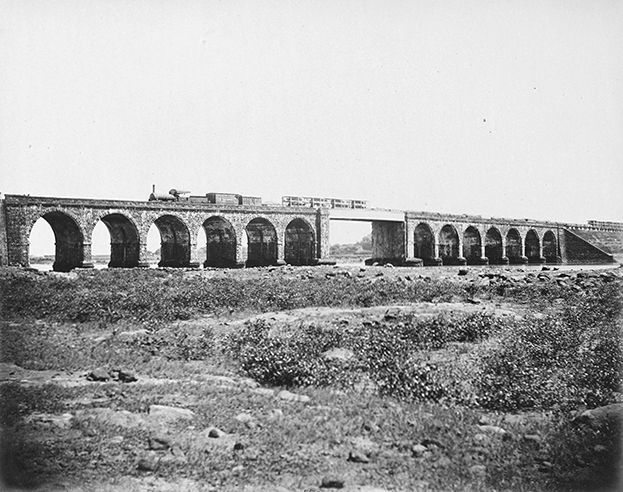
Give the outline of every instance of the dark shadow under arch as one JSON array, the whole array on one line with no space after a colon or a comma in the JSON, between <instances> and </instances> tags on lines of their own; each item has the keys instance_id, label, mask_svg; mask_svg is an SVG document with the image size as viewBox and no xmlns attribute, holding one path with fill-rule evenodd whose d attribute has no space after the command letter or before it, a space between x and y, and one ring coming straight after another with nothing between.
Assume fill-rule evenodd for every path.
<instances>
[{"instance_id":1,"label":"dark shadow under arch","mask_svg":"<svg viewBox=\"0 0 623 492\"><path fill-rule=\"evenodd\" d=\"M286 228L285 235L285 262L292 265L312 265L315 261L315 242L313 229L305 220L298 218L291 221Z\"/></svg>"},{"instance_id":2,"label":"dark shadow under arch","mask_svg":"<svg viewBox=\"0 0 623 492\"><path fill-rule=\"evenodd\" d=\"M473 226L468 226L463 233L463 255L468 265L482 264L484 260L482 260L481 236L479 231Z\"/></svg>"},{"instance_id":3,"label":"dark shadow under arch","mask_svg":"<svg viewBox=\"0 0 623 492\"><path fill-rule=\"evenodd\" d=\"M161 239L160 260L157 266L164 267L186 267L190 265L190 250L191 246L189 229L183 221L177 217L170 215L164 215L153 221L159 231Z\"/></svg>"},{"instance_id":4,"label":"dark shadow under arch","mask_svg":"<svg viewBox=\"0 0 623 492\"><path fill-rule=\"evenodd\" d=\"M507 232L506 239L506 253L510 264L519 264L524 263L528 260L523 256L522 247L522 243L520 234L517 229L512 228Z\"/></svg>"},{"instance_id":5,"label":"dark shadow under arch","mask_svg":"<svg viewBox=\"0 0 623 492\"><path fill-rule=\"evenodd\" d=\"M540 240L535 230L531 229L526 233L525 242L525 255L528 259L528 263L539 263L544 261L540 253Z\"/></svg>"},{"instance_id":6,"label":"dark shadow under arch","mask_svg":"<svg viewBox=\"0 0 623 492\"><path fill-rule=\"evenodd\" d=\"M430 226L426 223L420 223L414 230L414 257L422 259L424 265L431 265L436 264L434 250L434 235Z\"/></svg>"},{"instance_id":7,"label":"dark shadow under arch","mask_svg":"<svg viewBox=\"0 0 623 492\"><path fill-rule=\"evenodd\" d=\"M547 263L560 263L561 261L558 244L555 234L551 230L547 230L543 236L543 255Z\"/></svg>"},{"instance_id":8,"label":"dark shadow under arch","mask_svg":"<svg viewBox=\"0 0 623 492\"><path fill-rule=\"evenodd\" d=\"M232 225L223 217L213 216L206 220L203 224L206 237L206 259L204 263L204 267L221 267L232 268L236 266L236 248L237 244L235 231Z\"/></svg>"},{"instance_id":9,"label":"dark shadow under arch","mask_svg":"<svg viewBox=\"0 0 623 492\"><path fill-rule=\"evenodd\" d=\"M53 211L45 214L41 217L51 226L55 240L55 260L52 267L54 271L67 272L74 268L83 266L84 260L84 238L77 223L71 216L59 211Z\"/></svg>"},{"instance_id":10,"label":"dark shadow under arch","mask_svg":"<svg viewBox=\"0 0 623 492\"><path fill-rule=\"evenodd\" d=\"M443 265L455 265L459 264L459 237L455 227L449 224L445 224L441 229L439 235L439 254Z\"/></svg>"},{"instance_id":11,"label":"dark shadow under arch","mask_svg":"<svg viewBox=\"0 0 623 492\"><path fill-rule=\"evenodd\" d=\"M105 216L100 219L106 226L110 235L110 258L109 267L122 267L129 268L138 266L139 260L139 236L137 228L131 220L123 214L118 213L114 213Z\"/></svg>"},{"instance_id":12,"label":"dark shadow under arch","mask_svg":"<svg viewBox=\"0 0 623 492\"><path fill-rule=\"evenodd\" d=\"M275 265L277 262L277 237L275 228L271 222L263 218L255 218L247 224L246 229L248 244L246 266L262 266Z\"/></svg>"},{"instance_id":13,"label":"dark shadow under arch","mask_svg":"<svg viewBox=\"0 0 623 492\"><path fill-rule=\"evenodd\" d=\"M497 228L491 227L487 232L485 236L485 255L488 259L490 264L504 264L505 262L503 258L503 245L501 233Z\"/></svg>"}]
</instances>

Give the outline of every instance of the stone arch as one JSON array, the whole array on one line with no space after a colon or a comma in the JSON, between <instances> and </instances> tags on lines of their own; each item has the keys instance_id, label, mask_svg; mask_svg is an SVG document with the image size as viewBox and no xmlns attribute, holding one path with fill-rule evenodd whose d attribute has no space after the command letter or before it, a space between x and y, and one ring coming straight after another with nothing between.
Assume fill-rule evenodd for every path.
<instances>
[{"instance_id":1,"label":"stone arch","mask_svg":"<svg viewBox=\"0 0 623 492\"><path fill-rule=\"evenodd\" d=\"M482 263L481 256L482 251L481 244L481 237L480 233L476 227L470 225L465 230L463 234L463 256L470 265Z\"/></svg>"},{"instance_id":2,"label":"stone arch","mask_svg":"<svg viewBox=\"0 0 623 492\"><path fill-rule=\"evenodd\" d=\"M39 218L43 218L51 227L55 238L55 260L52 268L55 271L67 272L74 268L83 266L84 260L84 234L79 222L76 218L64 211L58 210L50 210L33 220L28 230L28 238L34 225Z\"/></svg>"},{"instance_id":3,"label":"stone arch","mask_svg":"<svg viewBox=\"0 0 623 492\"><path fill-rule=\"evenodd\" d=\"M204 221L203 226L206 237L206 259L204 262L204 267L224 267L231 268L236 266L236 257L237 241L235 229L231 223L223 217L219 216L213 216Z\"/></svg>"},{"instance_id":4,"label":"stone arch","mask_svg":"<svg viewBox=\"0 0 623 492\"><path fill-rule=\"evenodd\" d=\"M501 233L496 227L492 227L487 230L485 237L485 255L488 259L490 264L504 264L503 253L503 245Z\"/></svg>"},{"instance_id":5,"label":"stone arch","mask_svg":"<svg viewBox=\"0 0 623 492\"><path fill-rule=\"evenodd\" d=\"M540 240L538 234L533 228L527 231L525 238L525 251L524 256L528 258L529 263L541 263L541 255Z\"/></svg>"},{"instance_id":6,"label":"stone arch","mask_svg":"<svg viewBox=\"0 0 623 492\"><path fill-rule=\"evenodd\" d=\"M455 227L450 224L446 224L441 229L439 233L439 254L443 265L455 265L459 263L459 236Z\"/></svg>"},{"instance_id":7,"label":"stone arch","mask_svg":"<svg viewBox=\"0 0 623 492\"><path fill-rule=\"evenodd\" d=\"M128 268L138 266L139 260L139 231L133 219L119 212L112 212L99 218L109 231L110 239L110 256L109 267L123 267ZM91 231L91 238L93 235L93 228Z\"/></svg>"},{"instance_id":8,"label":"stone arch","mask_svg":"<svg viewBox=\"0 0 623 492\"><path fill-rule=\"evenodd\" d=\"M168 214L159 216L154 222L159 231L161 240L160 259L158 266L163 267L186 267L190 265L191 247L191 239L189 229L185 222L177 216Z\"/></svg>"},{"instance_id":9,"label":"stone arch","mask_svg":"<svg viewBox=\"0 0 623 492\"><path fill-rule=\"evenodd\" d=\"M245 228L247 235L247 257L246 266L262 266L273 265L277 263L277 235L275 227L268 219L260 217L256 217L249 222Z\"/></svg>"},{"instance_id":10,"label":"stone arch","mask_svg":"<svg viewBox=\"0 0 623 492\"><path fill-rule=\"evenodd\" d=\"M508 259L510 264L516 264L525 263L525 257L523 256L522 245L522 239L520 234L518 230L514 228L508 230L506 237L506 251Z\"/></svg>"},{"instance_id":11,"label":"stone arch","mask_svg":"<svg viewBox=\"0 0 623 492\"><path fill-rule=\"evenodd\" d=\"M414 257L422 259L424 265L428 265L435 264L435 256L434 243L435 241L434 234L430 226L426 223L422 222L417 225L414 230Z\"/></svg>"},{"instance_id":12,"label":"stone arch","mask_svg":"<svg viewBox=\"0 0 623 492\"><path fill-rule=\"evenodd\" d=\"M561 260L557 241L556 236L552 230L547 230L543 236L543 255L547 263L559 263Z\"/></svg>"},{"instance_id":13,"label":"stone arch","mask_svg":"<svg viewBox=\"0 0 623 492\"><path fill-rule=\"evenodd\" d=\"M314 232L312 227L305 219L297 218L289 222L285 230L285 237L284 258L286 263L293 265L310 265L314 263L315 257L315 245Z\"/></svg>"}]
</instances>

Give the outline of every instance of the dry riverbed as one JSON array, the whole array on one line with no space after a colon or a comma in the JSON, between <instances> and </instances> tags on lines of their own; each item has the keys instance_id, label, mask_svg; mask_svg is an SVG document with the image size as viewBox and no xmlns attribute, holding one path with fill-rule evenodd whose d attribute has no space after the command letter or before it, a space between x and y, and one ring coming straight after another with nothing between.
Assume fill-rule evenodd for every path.
<instances>
[{"instance_id":1,"label":"dry riverbed","mask_svg":"<svg viewBox=\"0 0 623 492\"><path fill-rule=\"evenodd\" d=\"M518 397L499 407L487 399L480 384L486 369L480 362L507 343L509 330L568 316L569 305L590 296L594 290L621 286L621 269L481 268L396 268L352 266L189 271L35 273L11 268L0 272L3 289L2 350L0 362L2 445L2 473L5 490L250 490L333 490L365 491L398 490L582 490L592 487L615 491L620 461L621 394L615 391L578 403L565 388L538 394L530 404ZM369 346L376 333L399 334L396 340L397 371L417 366L418 384L386 377L393 367L377 367L376 362L391 360L392 344L382 353ZM434 345L413 337L419 328L433 331ZM332 342L309 350L300 339L315 343L314 336ZM553 387L567 376L551 373Z\"/></svg>"}]
</instances>

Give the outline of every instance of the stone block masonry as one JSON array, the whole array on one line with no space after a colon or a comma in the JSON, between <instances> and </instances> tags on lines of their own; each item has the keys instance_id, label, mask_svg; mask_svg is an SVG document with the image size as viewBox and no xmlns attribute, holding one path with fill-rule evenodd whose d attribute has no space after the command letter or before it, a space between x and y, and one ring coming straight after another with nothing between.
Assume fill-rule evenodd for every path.
<instances>
[{"instance_id":1,"label":"stone block masonry","mask_svg":"<svg viewBox=\"0 0 623 492\"><path fill-rule=\"evenodd\" d=\"M0 265L29 266L29 238L34 223L42 218L49 223L54 233L56 246L54 270L65 271L78 267L91 268L91 245L93 230L100 220L107 226L111 238L110 267L147 267L147 234L153 224L160 232L161 250L160 266L177 267L235 267L289 264L310 265L329 262L329 224L332 216L327 208L275 206L252 204L219 204L189 201L124 201L7 195L0 202ZM588 263L615 261L612 255L590 242L605 230L612 234L614 223L595 222L585 225L570 224L522 219L486 218L478 216L366 209L352 218L339 216L339 220L367 220L372 222L373 259L381 263L430 265L554 263L567 260ZM205 257L199 257L198 234L203 229L207 240ZM584 239L572 231L585 230Z\"/></svg>"}]
</instances>

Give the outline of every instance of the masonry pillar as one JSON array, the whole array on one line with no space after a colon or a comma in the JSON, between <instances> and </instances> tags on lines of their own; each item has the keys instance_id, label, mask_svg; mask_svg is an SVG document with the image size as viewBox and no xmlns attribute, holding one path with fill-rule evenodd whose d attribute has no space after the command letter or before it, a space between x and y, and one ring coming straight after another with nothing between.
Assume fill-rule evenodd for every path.
<instances>
[{"instance_id":1,"label":"masonry pillar","mask_svg":"<svg viewBox=\"0 0 623 492\"><path fill-rule=\"evenodd\" d=\"M489 260L486 256L486 252L485 247L486 249L486 241L485 237L486 236L481 233L481 245L480 243L481 249L481 256L478 262L482 265L487 265L489 264Z\"/></svg>"},{"instance_id":2,"label":"masonry pillar","mask_svg":"<svg viewBox=\"0 0 623 492\"><path fill-rule=\"evenodd\" d=\"M528 259L526 255L525 254L525 235L520 235L520 246L521 256L519 257L521 265L522 264L526 264L528 263Z\"/></svg>"},{"instance_id":3,"label":"masonry pillar","mask_svg":"<svg viewBox=\"0 0 623 492\"><path fill-rule=\"evenodd\" d=\"M381 263L404 264L405 256L404 222L372 221L372 242L373 258L365 262L372 263L376 262Z\"/></svg>"},{"instance_id":4,"label":"masonry pillar","mask_svg":"<svg viewBox=\"0 0 623 492\"><path fill-rule=\"evenodd\" d=\"M94 268L94 265L92 261L92 242L82 242L82 261L79 267L82 268Z\"/></svg>"},{"instance_id":5,"label":"masonry pillar","mask_svg":"<svg viewBox=\"0 0 623 492\"><path fill-rule=\"evenodd\" d=\"M143 268L147 268L150 266L147 255L147 231L139 233L138 258L137 267Z\"/></svg>"},{"instance_id":6,"label":"masonry pillar","mask_svg":"<svg viewBox=\"0 0 623 492\"><path fill-rule=\"evenodd\" d=\"M537 264L538 263L542 264L546 263L546 259L543 255L543 244L542 235L540 239L539 237L538 256Z\"/></svg>"},{"instance_id":7,"label":"masonry pillar","mask_svg":"<svg viewBox=\"0 0 623 492\"><path fill-rule=\"evenodd\" d=\"M433 253L434 251L433 260L433 265L436 266L440 266L444 263L443 262L442 258L440 257L438 235L434 235L433 242Z\"/></svg>"},{"instance_id":8,"label":"masonry pillar","mask_svg":"<svg viewBox=\"0 0 623 492\"><path fill-rule=\"evenodd\" d=\"M458 265L465 265L468 263L467 262L466 258L462 256L463 250L463 236L461 233L457 233L458 239L458 253L457 260L456 260Z\"/></svg>"},{"instance_id":9,"label":"masonry pillar","mask_svg":"<svg viewBox=\"0 0 623 492\"><path fill-rule=\"evenodd\" d=\"M501 251L501 264L506 265L510 264L509 263L509 258L507 257L506 244L504 238L502 238Z\"/></svg>"},{"instance_id":10,"label":"masonry pillar","mask_svg":"<svg viewBox=\"0 0 623 492\"><path fill-rule=\"evenodd\" d=\"M197 242L197 236L196 234L190 237L190 249L189 268L199 268L201 264L198 251Z\"/></svg>"},{"instance_id":11,"label":"masonry pillar","mask_svg":"<svg viewBox=\"0 0 623 492\"><path fill-rule=\"evenodd\" d=\"M419 262L414 256L415 248L413 223L405 217L404 228L404 242L405 260L405 264L409 264Z\"/></svg>"},{"instance_id":12,"label":"masonry pillar","mask_svg":"<svg viewBox=\"0 0 623 492\"><path fill-rule=\"evenodd\" d=\"M322 265L335 264L335 261L329 258L330 250L329 228L330 228L329 210L324 208L320 208L317 210L316 221L316 229L317 235L316 239L317 249L317 264Z\"/></svg>"},{"instance_id":13,"label":"masonry pillar","mask_svg":"<svg viewBox=\"0 0 623 492\"><path fill-rule=\"evenodd\" d=\"M277 258L276 265L281 266L286 265L285 258L285 230L280 227L276 229L277 237Z\"/></svg>"},{"instance_id":14,"label":"masonry pillar","mask_svg":"<svg viewBox=\"0 0 623 492\"><path fill-rule=\"evenodd\" d=\"M247 248L246 233L243 228L238 225L235 226L236 242L236 251L235 268L241 268L245 267L247 258Z\"/></svg>"}]
</instances>

